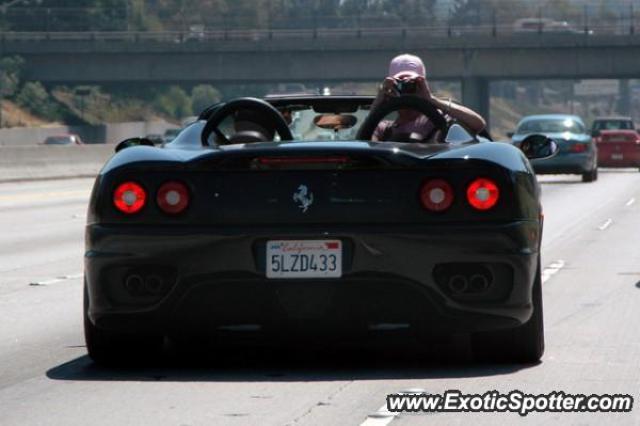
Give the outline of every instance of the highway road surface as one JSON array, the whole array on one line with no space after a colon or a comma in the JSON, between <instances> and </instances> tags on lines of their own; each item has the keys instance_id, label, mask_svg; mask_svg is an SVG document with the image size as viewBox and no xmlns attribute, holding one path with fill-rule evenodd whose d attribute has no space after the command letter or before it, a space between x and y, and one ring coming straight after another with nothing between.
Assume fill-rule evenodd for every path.
<instances>
[{"instance_id":1,"label":"highway road surface","mask_svg":"<svg viewBox=\"0 0 640 426\"><path fill-rule=\"evenodd\" d=\"M377 351L364 351L345 357L334 351L308 353L300 350L276 360L259 351L241 352L231 357L219 356L214 349L203 348L199 363L191 363L188 357L167 355L158 364L143 368L109 369L96 366L86 357L81 325L83 233L87 201L93 181L85 179L0 184L0 425L366 425L545 424L571 425L602 424L640 424L640 406L627 413L532 413L524 418L515 413L442 413L394 415L385 410L385 395L405 391L439 393L453 389L472 394L517 390L536 395L556 391L579 394L629 394L640 400L640 172L630 170L601 170L598 182L582 184L577 176L541 176L545 217L543 248L545 324L547 348L541 363L532 366L474 364L465 340L434 344L427 354L417 355L409 348L391 346Z\"/></svg>"}]
</instances>

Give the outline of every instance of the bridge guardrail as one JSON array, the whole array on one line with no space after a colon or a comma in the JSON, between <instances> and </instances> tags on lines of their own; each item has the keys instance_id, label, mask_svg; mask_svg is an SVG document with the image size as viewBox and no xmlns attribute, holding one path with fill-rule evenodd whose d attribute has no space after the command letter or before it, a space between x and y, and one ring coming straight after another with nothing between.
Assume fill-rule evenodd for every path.
<instances>
[{"instance_id":1,"label":"bridge guardrail","mask_svg":"<svg viewBox=\"0 0 640 426\"><path fill-rule=\"evenodd\" d=\"M526 31L514 29L513 25L486 25L464 26L436 25L417 27L378 27L291 29L247 29L209 30L200 32L186 31L161 31L155 32L123 31L81 32L0 32L0 41L5 42L68 41L126 42L139 42L182 43L209 41L257 41L277 39L291 39L298 38L311 39L379 37L415 37L422 36L438 38L457 38L478 35L500 38L515 36L579 36L592 37L617 35L626 36L635 34L635 25L610 24L606 23L582 28L573 28L560 31Z\"/></svg>"}]
</instances>

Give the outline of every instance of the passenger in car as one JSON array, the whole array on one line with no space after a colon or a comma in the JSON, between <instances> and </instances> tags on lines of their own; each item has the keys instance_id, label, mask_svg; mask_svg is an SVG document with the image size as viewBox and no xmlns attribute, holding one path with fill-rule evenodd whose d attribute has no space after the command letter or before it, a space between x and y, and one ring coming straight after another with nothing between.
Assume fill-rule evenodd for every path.
<instances>
[{"instance_id":1,"label":"passenger in car","mask_svg":"<svg viewBox=\"0 0 640 426\"><path fill-rule=\"evenodd\" d=\"M448 121L454 121L462 125L469 131L475 134L480 133L486 126L485 120L477 113L471 109L454 102L450 99L442 99L433 95L426 78L425 66L419 57L408 54L404 54L395 57L390 62L388 75L380 86L377 96L370 109L373 110L390 98L405 95L415 95L423 98L438 108ZM438 139L435 134L435 126L423 114L414 110L407 109L398 111L398 117L394 121L384 120L377 127L372 138L374 141L401 140L407 135L412 135L412 139L422 140L431 142Z\"/></svg>"}]
</instances>

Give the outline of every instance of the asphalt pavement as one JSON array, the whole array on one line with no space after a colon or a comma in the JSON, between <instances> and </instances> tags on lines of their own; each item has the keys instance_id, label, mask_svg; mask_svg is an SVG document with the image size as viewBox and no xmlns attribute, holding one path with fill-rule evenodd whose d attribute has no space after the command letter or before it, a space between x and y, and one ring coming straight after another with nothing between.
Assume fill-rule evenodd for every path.
<instances>
[{"instance_id":1,"label":"asphalt pavement","mask_svg":"<svg viewBox=\"0 0 640 426\"><path fill-rule=\"evenodd\" d=\"M474 364L465 341L435 343L427 355L414 353L410 347L393 347L343 355L329 349L324 352L293 351L275 358L260 351L240 352L231 357L220 356L214 348L204 348L196 364L184 356L164 359L152 366L120 369L97 367L87 358L81 325L83 229L92 179L84 179L0 184L0 425L429 425L518 423L574 425L595 424L640 424L640 406L629 413L532 413L524 418L514 413L450 413L393 415L384 410L386 395L403 391L438 393L453 389L472 394L517 390L534 394L556 391L586 394L632 394L638 403L640 382L640 174L636 169L602 170L598 182L585 184L576 176L541 176L545 222L543 242L543 292L547 348L541 363L532 366Z\"/></svg>"}]
</instances>

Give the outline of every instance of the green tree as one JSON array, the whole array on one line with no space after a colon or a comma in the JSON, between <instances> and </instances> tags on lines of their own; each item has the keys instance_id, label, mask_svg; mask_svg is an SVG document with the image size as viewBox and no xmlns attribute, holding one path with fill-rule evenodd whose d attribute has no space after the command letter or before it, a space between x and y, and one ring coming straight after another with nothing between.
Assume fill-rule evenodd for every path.
<instances>
[{"instance_id":1,"label":"green tree","mask_svg":"<svg viewBox=\"0 0 640 426\"><path fill-rule=\"evenodd\" d=\"M197 24L205 24L210 28L216 28L216 22L223 22L224 17L227 17L228 7L226 0L157 0L155 11L159 20L164 23L165 29L187 31L190 25ZM236 0L242 3L247 3L247 0Z\"/></svg>"},{"instance_id":2,"label":"green tree","mask_svg":"<svg viewBox=\"0 0 640 426\"><path fill-rule=\"evenodd\" d=\"M433 8L435 4L435 0L386 0L383 4L383 10L388 14L394 14L400 18L404 22L409 23L414 25L427 24L433 20Z\"/></svg>"},{"instance_id":3,"label":"green tree","mask_svg":"<svg viewBox=\"0 0 640 426\"><path fill-rule=\"evenodd\" d=\"M5 57L0 60L0 127L2 127L2 101L5 97L14 95L19 85L21 69L25 61L20 56L14 56L12 57Z\"/></svg>"},{"instance_id":4,"label":"green tree","mask_svg":"<svg viewBox=\"0 0 640 426\"><path fill-rule=\"evenodd\" d=\"M210 85L198 85L193 88L191 93L192 105L192 109L194 113L199 113L211 105L220 101L222 97L219 91Z\"/></svg>"},{"instance_id":5,"label":"green tree","mask_svg":"<svg viewBox=\"0 0 640 426\"><path fill-rule=\"evenodd\" d=\"M354 16L358 16L364 19L369 19L382 18L389 22L397 24L403 23L411 25L423 25L427 24L433 20L433 9L437 0L344 0L339 7L340 13L343 17Z\"/></svg>"},{"instance_id":6,"label":"green tree","mask_svg":"<svg viewBox=\"0 0 640 426\"><path fill-rule=\"evenodd\" d=\"M498 24L511 24L516 20L520 18L536 17L539 10L545 10L536 8L536 5L540 7L541 3L525 1L514 2L513 0L455 0L452 8L451 23L458 25L472 25L491 24L495 21Z\"/></svg>"},{"instance_id":7,"label":"green tree","mask_svg":"<svg viewBox=\"0 0 640 426\"><path fill-rule=\"evenodd\" d=\"M180 86L171 86L167 91L158 95L155 100L154 105L160 111L172 117L177 119L193 115L191 99L187 93Z\"/></svg>"},{"instance_id":8,"label":"green tree","mask_svg":"<svg viewBox=\"0 0 640 426\"><path fill-rule=\"evenodd\" d=\"M120 31L130 29L130 25L132 20L132 12L131 5L129 0L95 0L92 9L88 9L93 28L98 30L109 31L119 30Z\"/></svg>"},{"instance_id":9,"label":"green tree","mask_svg":"<svg viewBox=\"0 0 640 426\"><path fill-rule=\"evenodd\" d=\"M351 16L360 15L367 11L371 12L372 8L369 1L365 0L344 0L341 5L340 10L341 15L346 16Z\"/></svg>"},{"instance_id":10,"label":"green tree","mask_svg":"<svg viewBox=\"0 0 640 426\"><path fill-rule=\"evenodd\" d=\"M45 88L40 82L27 82L22 88L16 96L16 102L18 105L27 109L33 113L42 117L52 118L56 115L58 111L56 103L54 102Z\"/></svg>"},{"instance_id":11,"label":"green tree","mask_svg":"<svg viewBox=\"0 0 640 426\"><path fill-rule=\"evenodd\" d=\"M130 3L134 0L31 0L12 4L7 13L3 17L10 29L17 31L87 31L122 30L127 28L128 16L131 8Z\"/></svg>"},{"instance_id":12,"label":"green tree","mask_svg":"<svg viewBox=\"0 0 640 426\"><path fill-rule=\"evenodd\" d=\"M0 94L2 97L11 96L15 93L19 85L21 70L25 60L18 56L13 56L11 57L5 57L0 60Z\"/></svg>"}]
</instances>

